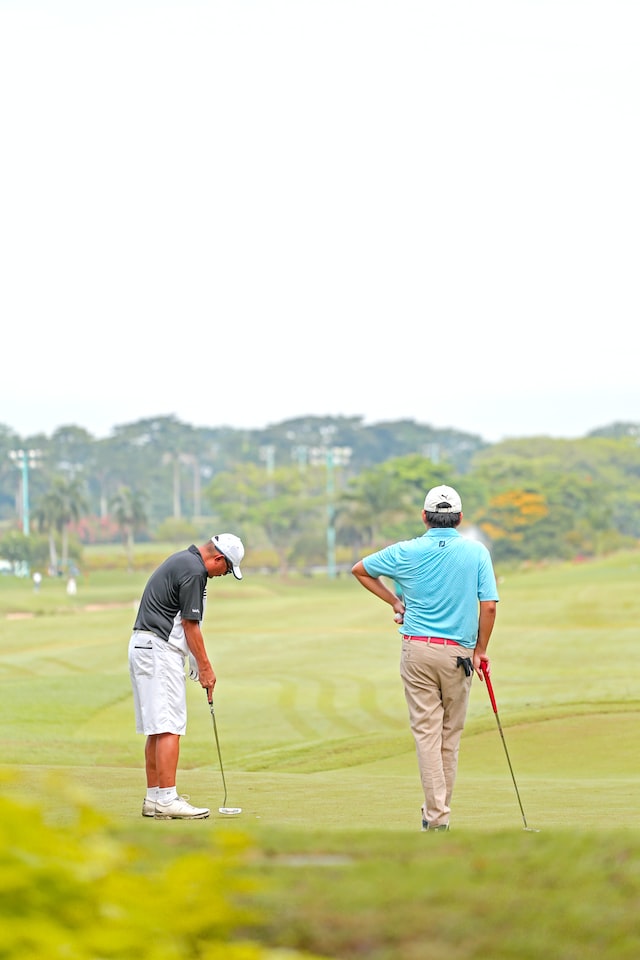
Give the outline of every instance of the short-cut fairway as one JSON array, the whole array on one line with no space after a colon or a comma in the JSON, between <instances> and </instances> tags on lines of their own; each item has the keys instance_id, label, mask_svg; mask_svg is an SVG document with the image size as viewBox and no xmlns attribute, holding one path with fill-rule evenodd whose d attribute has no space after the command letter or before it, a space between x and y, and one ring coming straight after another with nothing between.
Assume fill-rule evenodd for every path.
<instances>
[{"instance_id":1,"label":"short-cut fairway","mask_svg":"<svg viewBox=\"0 0 640 960\"><path fill-rule=\"evenodd\" d=\"M640 810L638 644L640 615L639 554L624 554L596 562L555 566L501 576L498 618L490 649L498 708L527 820L541 834L526 834L486 687L475 678L461 751L450 834L433 838L419 833L420 785L398 670L400 642L388 608L362 590L352 578L280 580L248 575L241 584L212 580L204 631L218 680L214 699L230 804L243 807L242 817L226 820L216 812L224 797L209 710L200 685L188 683L189 727L182 744L178 789L212 808L211 820L195 824L144 822L139 814L143 793L143 739L134 733L126 649L143 577L93 573L70 599L59 581L46 581L37 596L28 582L0 580L2 763L21 777L4 789L47 799L51 771L95 797L120 830L147 841L179 836L188 847L201 830L243 830L263 853L255 868L272 880L269 909L280 896L282 925L266 924L262 934L275 944L302 946L336 956L414 959L418 957L636 956L640 940L622 922L625 903L637 911ZM531 929L528 952L516 934L490 945L477 883L501 903L486 909L495 922L506 923L536 870L545 878L545 889L532 882L532 902L521 917L527 925L554 884L581 883L594 910L609 911L609 934L619 931L616 953L606 937L577 953ZM401 912L420 911L423 897L432 905L437 875L447 896L467 905L479 932L470 946L437 894L440 916L432 950L425 952L419 920L384 931L381 917L368 914L384 908L387 879L403 891ZM604 836L620 879L615 895L603 891ZM338 900L341 887L344 904L370 931L356 937ZM558 938L562 924L555 903L552 926ZM574 905L569 931L579 927L581 914ZM64 820L63 806L49 808L48 817ZM587 885L588 864L603 874ZM322 922L333 926L322 942ZM324 886L323 909L316 892Z\"/></svg>"}]
</instances>

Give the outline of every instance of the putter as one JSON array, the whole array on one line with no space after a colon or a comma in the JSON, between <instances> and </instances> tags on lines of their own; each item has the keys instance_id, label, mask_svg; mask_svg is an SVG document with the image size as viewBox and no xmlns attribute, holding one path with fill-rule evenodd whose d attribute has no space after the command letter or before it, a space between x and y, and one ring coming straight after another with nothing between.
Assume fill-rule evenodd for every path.
<instances>
[{"instance_id":1,"label":"putter","mask_svg":"<svg viewBox=\"0 0 640 960\"><path fill-rule=\"evenodd\" d=\"M243 808L237 807L227 807L227 790L222 761L214 709L212 698L208 700L212 719L215 738L221 773L224 790L224 797L223 804L219 809L220 814L231 816L240 814Z\"/></svg>"},{"instance_id":2,"label":"putter","mask_svg":"<svg viewBox=\"0 0 640 960\"><path fill-rule=\"evenodd\" d=\"M487 666L487 662L483 660L481 663L481 669L484 677L494 713L496 717L498 727L504 748L516 793L524 825L524 830L531 832L539 832L539 830L528 826L511 763L498 712L497 705L491 681Z\"/></svg>"}]
</instances>

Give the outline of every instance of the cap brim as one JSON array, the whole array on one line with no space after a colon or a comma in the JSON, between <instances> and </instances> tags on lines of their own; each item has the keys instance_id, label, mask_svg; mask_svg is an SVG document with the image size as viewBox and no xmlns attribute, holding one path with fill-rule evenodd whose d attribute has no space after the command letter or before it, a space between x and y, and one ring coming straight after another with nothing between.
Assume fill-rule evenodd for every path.
<instances>
[{"instance_id":1,"label":"cap brim","mask_svg":"<svg viewBox=\"0 0 640 960\"><path fill-rule=\"evenodd\" d=\"M232 564L232 572L235 578L239 580L243 580L243 576L241 571L239 567Z\"/></svg>"}]
</instances>

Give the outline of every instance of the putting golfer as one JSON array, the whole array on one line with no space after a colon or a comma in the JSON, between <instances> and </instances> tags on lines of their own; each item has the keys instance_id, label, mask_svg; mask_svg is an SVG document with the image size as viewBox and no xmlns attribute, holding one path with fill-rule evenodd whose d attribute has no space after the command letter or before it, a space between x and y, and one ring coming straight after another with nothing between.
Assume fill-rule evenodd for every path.
<instances>
[{"instance_id":1,"label":"putting golfer","mask_svg":"<svg viewBox=\"0 0 640 960\"><path fill-rule=\"evenodd\" d=\"M402 636L401 672L423 789L422 830L448 830L452 795L457 769L459 748L474 670L482 681L481 661L488 661L487 648L495 621L498 596L490 554L482 543L464 538L457 529L462 517L462 505L460 495L450 486L438 486L427 492L421 517L427 529L421 537L393 544L358 561L351 571L365 588L392 607ZM402 596L387 587L380 577L390 578L401 588Z\"/></svg>"},{"instance_id":2,"label":"putting golfer","mask_svg":"<svg viewBox=\"0 0 640 960\"><path fill-rule=\"evenodd\" d=\"M219 534L200 547L193 545L168 557L151 575L143 592L129 645L129 667L133 693L137 732L146 735L145 756L147 791L141 815L158 819L202 819L209 816L210 809L195 807L177 793L176 778L181 736L187 731L185 658L189 659L190 677L199 681L211 701L216 677L206 652L201 626L206 600L207 579L232 573L237 580L242 579L240 564L244 556L244 547L241 540L233 534Z\"/></svg>"}]
</instances>

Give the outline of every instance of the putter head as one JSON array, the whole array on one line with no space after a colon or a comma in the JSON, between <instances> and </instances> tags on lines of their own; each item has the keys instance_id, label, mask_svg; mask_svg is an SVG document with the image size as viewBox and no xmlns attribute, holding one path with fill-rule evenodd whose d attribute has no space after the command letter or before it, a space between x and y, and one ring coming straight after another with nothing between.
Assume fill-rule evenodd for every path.
<instances>
[{"instance_id":1,"label":"putter head","mask_svg":"<svg viewBox=\"0 0 640 960\"><path fill-rule=\"evenodd\" d=\"M236 807L219 807L219 813L224 815L231 816L237 815L242 813L242 808Z\"/></svg>"}]
</instances>

